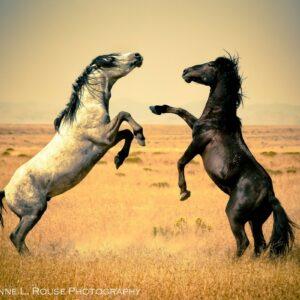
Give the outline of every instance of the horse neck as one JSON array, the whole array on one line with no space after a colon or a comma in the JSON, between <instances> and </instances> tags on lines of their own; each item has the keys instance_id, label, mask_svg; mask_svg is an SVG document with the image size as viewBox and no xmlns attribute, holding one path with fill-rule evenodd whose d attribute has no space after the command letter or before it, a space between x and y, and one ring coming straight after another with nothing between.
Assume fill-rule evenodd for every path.
<instances>
[{"instance_id":1,"label":"horse neck","mask_svg":"<svg viewBox=\"0 0 300 300\"><path fill-rule=\"evenodd\" d=\"M201 118L232 118L236 117L236 110L237 110L235 98L238 97L238 92L233 92L227 85L225 81L221 80L215 86L211 87L209 97L206 104L203 112Z\"/></svg>"},{"instance_id":2,"label":"horse neck","mask_svg":"<svg viewBox=\"0 0 300 300\"><path fill-rule=\"evenodd\" d=\"M111 95L111 89L114 83L114 82L110 81L106 76L101 73L97 73L97 78L94 73L93 76L89 81L93 84L88 84L82 88L80 101L87 110L88 112L89 107L93 107L93 109L97 106L102 110L108 114L109 112L109 102Z\"/></svg>"}]
</instances>

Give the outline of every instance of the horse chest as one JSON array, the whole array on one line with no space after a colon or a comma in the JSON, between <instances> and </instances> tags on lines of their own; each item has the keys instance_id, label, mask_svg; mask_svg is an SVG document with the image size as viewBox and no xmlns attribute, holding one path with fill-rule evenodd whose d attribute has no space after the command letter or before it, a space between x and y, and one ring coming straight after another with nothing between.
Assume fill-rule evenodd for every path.
<instances>
[{"instance_id":1,"label":"horse chest","mask_svg":"<svg viewBox=\"0 0 300 300\"><path fill-rule=\"evenodd\" d=\"M223 181L229 179L235 171L238 166L240 159L239 155L231 152L228 148L224 147L217 142L214 141L208 144L202 154L203 163L207 172L213 176Z\"/></svg>"},{"instance_id":2,"label":"horse chest","mask_svg":"<svg viewBox=\"0 0 300 300\"><path fill-rule=\"evenodd\" d=\"M194 141L197 145L200 152L199 154L202 155L202 154L209 145L211 142L213 138L213 132L212 130L208 130L202 129L200 130L193 130L193 139Z\"/></svg>"}]
</instances>

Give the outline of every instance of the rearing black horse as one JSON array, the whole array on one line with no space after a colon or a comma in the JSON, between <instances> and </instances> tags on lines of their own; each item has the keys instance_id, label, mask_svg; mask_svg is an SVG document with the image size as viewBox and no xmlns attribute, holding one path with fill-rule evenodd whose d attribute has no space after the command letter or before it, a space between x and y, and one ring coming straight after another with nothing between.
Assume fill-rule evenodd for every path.
<instances>
[{"instance_id":1,"label":"rearing black horse","mask_svg":"<svg viewBox=\"0 0 300 300\"><path fill-rule=\"evenodd\" d=\"M237 244L237 256L241 256L249 245L249 241L244 230L245 223L249 221L254 239L255 255L259 255L267 246L262 230L262 225L273 211L274 219L273 231L270 242L270 254L275 256L284 254L291 249L294 240L293 223L289 218L274 193L271 178L265 170L256 160L248 148L242 136L241 123L236 114L237 109L242 101L241 80L238 70L238 57L233 57L229 55L229 57L220 57L213 61L188 68L183 71L183 79L189 83L193 81L210 87L210 94L204 110L199 120L184 109L176 108L166 105L149 107L154 114L171 113L176 114L185 120L192 130L193 140L178 162L180 200L186 200L191 194L187 189L184 172L185 166L198 154L202 156L204 166L208 174L218 187L230 196L226 209L226 213Z\"/></svg>"}]
</instances>

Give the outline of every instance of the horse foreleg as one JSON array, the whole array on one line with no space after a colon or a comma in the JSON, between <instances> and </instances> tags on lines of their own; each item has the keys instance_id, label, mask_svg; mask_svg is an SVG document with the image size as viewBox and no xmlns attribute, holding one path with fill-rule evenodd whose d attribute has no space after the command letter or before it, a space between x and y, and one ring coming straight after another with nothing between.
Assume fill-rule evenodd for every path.
<instances>
[{"instance_id":1,"label":"horse foreleg","mask_svg":"<svg viewBox=\"0 0 300 300\"><path fill-rule=\"evenodd\" d=\"M134 136L139 144L142 146L145 146L145 138L143 134L143 130L142 126L137 123L128 112L123 112L123 111L118 113L118 114L108 125L106 133L108 139L115 136L119 129L123 121L127 121L133 130Z\"/></svg>"},{"instance_id":2,"label":"horse foreleg","mask_svg":"<svg viewBox=\"0 0 300 300\"><path fill-rule=\"evenodd\" d=\"M124 139L125 140L124 144L122 148L115 157L114 160L115 165L117 169L123 164L124 160L128 157L132 140L133 140L133 135L131 131L127 129L126 129L118 132L114 141L112 145L112 147L114 146L122 140Z\"/></svg>"},{"instance_id":3,"label":"horse foreleg","mask_svg":"<svg viewBox=\"0 0 300 300\"><path fill-rule=\"evenodd\" d=\"M180 108L176 108L166 105L154 105L156 106L151 106L149 107L152 112L153 113L159 115L163 113L172 113L177 115L181 117L188 125L188 126L192 129L197 118L190 113L184 109Z\"/></svg>"},{"instance_id":4,"label":"horse foreleg","mask_svg":"<svg viewBox=\"0 0 300 300\"><path fill-rule=\"evenodd\" d=\"M178 183L180 190L180 200L183 201L190 197L191 193L187 189L184 170L185 166L198 154L197 149L194 143L192 142L187 149L183 155L178 161L177 165L178 169L178 174L179 176Z\"/></svg>"}]
</instances>

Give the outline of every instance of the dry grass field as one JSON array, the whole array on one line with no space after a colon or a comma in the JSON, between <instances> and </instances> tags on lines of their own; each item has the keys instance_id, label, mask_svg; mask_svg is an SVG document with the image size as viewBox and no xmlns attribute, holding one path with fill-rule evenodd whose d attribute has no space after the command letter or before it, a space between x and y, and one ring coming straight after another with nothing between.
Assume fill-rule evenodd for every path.
<instances>
[{"instance_id":1,"label":"dry grass field","mask_svg":"<svg viewBox=\"0 0 300 300\"><path fill-rule=\"evenodd\" d=\"M21 288L30 294L25 298L33 298L32 288L36 287L49 289L43 299L55 297L50 295L53 288L64 288L75 287L79 290L59 297L71 299L90 299L98 296L80 294L80 287L104 289L99 297L122 298L136 298L132 293L121 295L114 291L106 290L118 288L139 289L138 299L300 299L300 233L296 232L296 244L293 251L284 259L270 260L266 255L257 259L252 257L253 245L248 224L246 229L252 245L240 260L234 259L235 243L224 211L228 197L216 187L204 172L200 156L186 167L187 182L193 196L185 202L179 202L176 162L191 140L189 128L181 126L145 126L147 146L142 148L134 141L130 157L118 171L114 167L113 158L121 145L113 148L80 184L68 192L51 200L44 216L27 238L27 244L33 254L29 257L20 258L7 238L18 220L9 210L3 212L5 227L0 232L0 288ZM244 127L245 140L257 158L272 176L276 194L293 220L300 224L300 127L253 127ZM4 187L16 168L36 153L47 143L53 134L52 127L47 125L0 125L0 188ZM274 220L270 217L263 228L268 240ZM24 299L24 295L14 297Z\"/></svg>"}]
</instances>

